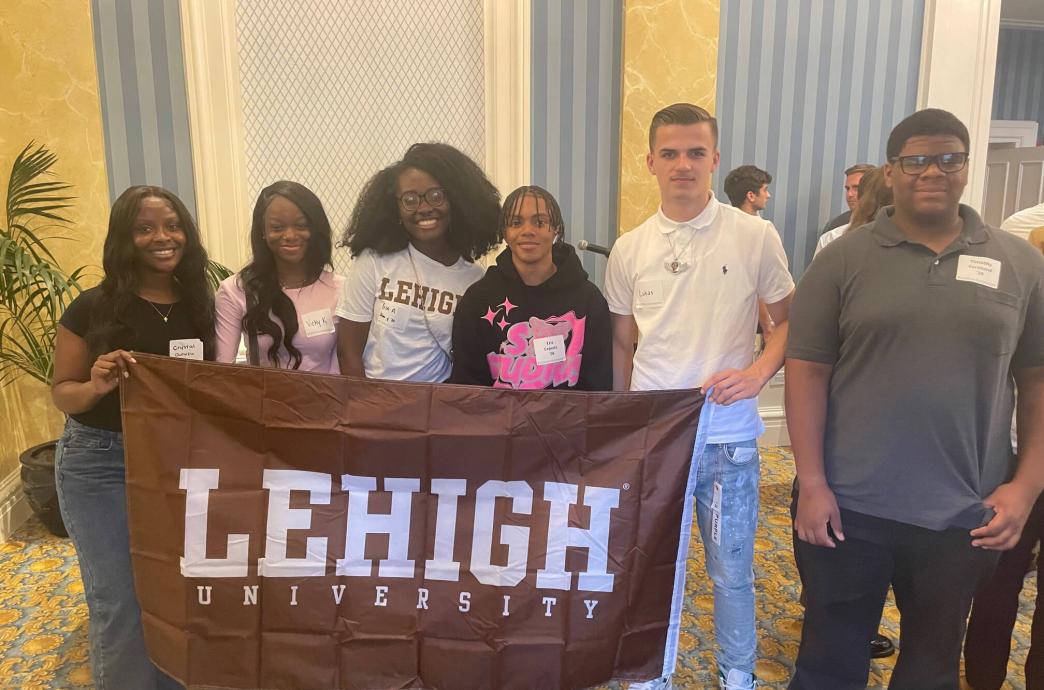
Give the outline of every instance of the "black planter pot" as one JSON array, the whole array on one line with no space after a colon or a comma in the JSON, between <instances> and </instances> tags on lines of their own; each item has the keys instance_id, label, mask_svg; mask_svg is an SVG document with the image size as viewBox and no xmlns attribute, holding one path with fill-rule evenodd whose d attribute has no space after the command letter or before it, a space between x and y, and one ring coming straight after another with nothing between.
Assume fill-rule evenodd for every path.
<instances>
[{"instance_id":1,"label":"black planter pot","mask_svg":"<svg viewBox=\"0 0 1044 690\"><path fill-rule=\"evenodd\" d=\"M51 533L60 537L68 536L61 514L56 491L54 463L57 441L50 441L33 447L20 454L21 472L24 493L34 513Z\"/></svg>"}]
</instances>

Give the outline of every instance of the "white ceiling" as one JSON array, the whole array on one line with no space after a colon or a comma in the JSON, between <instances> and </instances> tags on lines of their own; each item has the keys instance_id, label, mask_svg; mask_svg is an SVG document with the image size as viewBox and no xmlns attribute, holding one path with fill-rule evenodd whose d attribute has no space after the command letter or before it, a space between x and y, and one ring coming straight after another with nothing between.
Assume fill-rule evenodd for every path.
<instances>
[{"instance_id":1,"label":"white ceiling","mask_svg":"<svg viewBox=\"0 0 1044 690\"><path fill-rule=\"evenodd\" d=\"M1029 21L1040 22L1044 22L1044 0L1003 0L1002 5L1001 14L1002 20Z\"/></svg>"}]
</instances>

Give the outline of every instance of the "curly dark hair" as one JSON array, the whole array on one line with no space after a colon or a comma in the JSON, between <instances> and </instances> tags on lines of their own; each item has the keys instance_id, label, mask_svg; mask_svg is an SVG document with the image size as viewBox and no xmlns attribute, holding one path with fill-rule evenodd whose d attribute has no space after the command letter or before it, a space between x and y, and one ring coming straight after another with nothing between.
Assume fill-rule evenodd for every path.
<instances>
[{"instance_id":1,"label":"curly dark hair","mask_svg":"<svg viewBox=\"0 0 1044 690\"><path fill-rule=\"evenodd\" d=\"M444 188L451 206L450 223L447 235L448 244L466 260L474 261L498 245L501 239L498 222L500 211L500 194L478 165L465 154L452 146L440 143L416 143L409 148L402 160L381 170L368 181L361 194L340 243L349 249L352 256L358 256L367 248L381 255L405 249L410 238L400 223L397 198L399 177L408 169L415 168L432 176Z\"/></svg>"},{"instance_id":2,"label":"curly dark hair","mask_svg":"<svg viewBox=\"0 0 1044 690\"><path fill-rule=\"evenodd\" d=\"M272 344L268 350L268 358L279 366L279 347L284 347L289 355L291 368L298 369L302 360L302 354L291 342L299 329L297 312L292 301L282 290L274 257L265 238L265 211L276 196L281 196L295 204L307 218L310 235L304 259L308 284L314 283L331 263L332 243L332 231L328 218L320 200L310 189L294 181L278 181L263 189L258 197L253 210L250 238L252 251L252 260L240 273L239 279L246 295L247 309L242 320L243 329L247 332L272 337ZM277 317L282 327L269 316L270 312Z\"/></svg>"},{"instance_id":3,"label":"curly dark hair","mask_svg":"<svg viewBox=\"0 0 1044 690\"><path fill-rule=\"evenodd\" d=\"M214 296L206 275L208 258L195 223L184 203L172 192L157 186L133 186L124 191L113 204L103 249L104 277L100 285L101 293L92 310L92 326L88 333L87 342L92 358L133 341L135 333L129 314L140 285L140 267L133 236L135 222L143 200L152 197L163 199L177 215L186 240L181 259L173 273L175 290L191 317L193 325L202 335L205 359L212 360L215 352L214 311Z\"/></svg>"}]
</instances>

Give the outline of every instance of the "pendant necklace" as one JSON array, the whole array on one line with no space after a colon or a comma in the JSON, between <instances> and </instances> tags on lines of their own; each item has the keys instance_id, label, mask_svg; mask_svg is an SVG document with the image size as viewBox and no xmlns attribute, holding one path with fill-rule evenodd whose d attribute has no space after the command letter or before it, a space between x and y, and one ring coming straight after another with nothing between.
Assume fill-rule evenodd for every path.
<instances>
[{"instance_id":1,"label":"pendant necklace","mask_svg":"<svg viewBox=\"0 0 1044 690\"><path fill-rule=\"evenodd\" d=\"M433 331L426 312L422 303L420 310L424 321L425 327L430 336L440 351L444 354L448 361L453 362L453 356L452 351L447 351ZM407 251L414 276L416 285L421 285L419 275L412 253L412 245L407 243Z\"/></svg>"},{"instance_id":2,"label":"pendant necklace","mask_svg":"<svg viewBox=\"0 0 1044 690\"><path fill-rule=\"evenodd\" d=\"M162 319L167 324L170 315L176 303L169 304L166 314L165 314L159 310L155 303L148 300L146 300L147 302Z\"/></svg>"},{"instance_id":3,"label":"pendant necklace","mask_svg":"<svg viewBox=\"0 0 1044 690\"><path fill-rule=\"evenodd\" d=\"M675 250L671 236L673 232L666 234L667 240L673 256L673 260L668 260L664 262L664 266L669 273L676 275L686 271L689 267L688 261L682 261L682 257L686 254L695 238L695 233L689 239L689 240L680 252Z\"/></svg>"}]
</instances>

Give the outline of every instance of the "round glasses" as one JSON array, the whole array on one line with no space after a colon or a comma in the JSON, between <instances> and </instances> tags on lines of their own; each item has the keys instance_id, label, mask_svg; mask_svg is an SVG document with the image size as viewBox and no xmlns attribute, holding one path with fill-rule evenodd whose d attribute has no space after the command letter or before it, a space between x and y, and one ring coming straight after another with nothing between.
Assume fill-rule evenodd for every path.
<instances>
[{"instance_id":1,"label":"round glasses","mask_svg":"<svg viewBox=\"0 0 1044 690\"><path fill-rule=\"evenodd\" d=\"M398 200L403 209L410 212L416 211L420 206L423 199L430 207L437 208L443 206L446 201L446 193L444 189L439 187L433 187L421 194L412 191L406 192L399 196Z\"/></svg>"},{"instance_id":2,"label":"round glasses","mask_svg":"<svg viewBox=\"0 0 1044 690\"><path fill-rule=\"evenodd\" d=\"M898 162L899 166L903 173L910 175L918 175L924 172L934 163L942 173L957 173L966 166L969 156L967 152L953 152L934 155L917 155L901 156L891 159L893 163Z\"/></svg>"}]
</instances>

